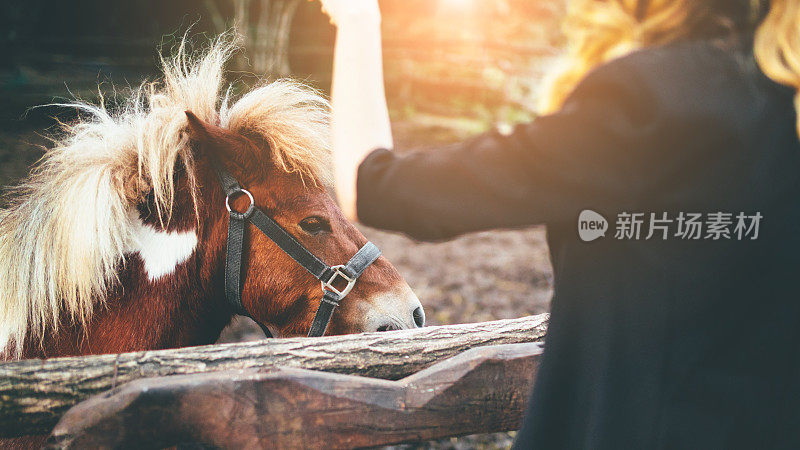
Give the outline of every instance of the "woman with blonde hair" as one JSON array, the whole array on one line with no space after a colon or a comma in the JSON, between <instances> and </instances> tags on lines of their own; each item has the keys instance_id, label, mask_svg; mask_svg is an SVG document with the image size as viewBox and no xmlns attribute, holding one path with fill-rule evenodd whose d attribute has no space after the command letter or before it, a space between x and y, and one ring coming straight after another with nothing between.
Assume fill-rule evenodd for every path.
<instances>
[{"instance_id":1,"label":"woman with blonde hair","mask_svg":"<svg viewBox=\"0 0 800 450\"><path fill-rule=\"evenodd\" d=\"M338 28L333 81L333 145L337 195L346 213L365 224L406 233L419 239L438 240L477 230L546 224L555 275L555 290L545 351L516 447L544 449L800 448L800 283L795 282L800 266L800 126L798 120L800 77L800 0L573 0L564 26L568 37L567 68L554 79L540 117L506 135L491 133L437 151L394 153L383 88L379 12L376 0L323 0L323 6Z\"/></svg>"}]
</instances>

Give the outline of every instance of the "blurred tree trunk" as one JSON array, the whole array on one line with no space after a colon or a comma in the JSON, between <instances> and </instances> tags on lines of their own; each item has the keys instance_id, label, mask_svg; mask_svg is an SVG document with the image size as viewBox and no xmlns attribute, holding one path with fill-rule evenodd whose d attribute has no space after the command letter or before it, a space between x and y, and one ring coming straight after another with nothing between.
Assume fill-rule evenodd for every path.
<instances>
[{"instance_id":1,"label":"blurred tree trunk","mask_svg":"<svg viewBox=\"0 0 800 450\"><path fill-rule=\"evenodd\" d=\"M289 40L291 23L301 0L204 0L204 4L218 33L234 28L241 36L246 50L246 55L239 55L235 62L238 70L248 70L261 74L280 76L288 76L291 72L288 57Z\"/></svg>"}]
</instances>

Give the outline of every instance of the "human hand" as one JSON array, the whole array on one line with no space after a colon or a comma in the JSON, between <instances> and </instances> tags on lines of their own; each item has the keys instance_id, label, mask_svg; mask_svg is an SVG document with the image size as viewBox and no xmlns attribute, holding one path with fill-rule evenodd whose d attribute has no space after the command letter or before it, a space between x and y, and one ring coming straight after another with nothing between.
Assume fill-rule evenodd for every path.
<instances>
[{"instance_id":1,"label":"human hand","mask_svg":"<svg viewBox=\"0 0 800 450\"><path fill-rule=\"evenodd\" d=\"M380 23L381 18L380 11L377 0L320 0L322 7L322 11L330 17L331 23L338 27L354 24L361 25L375 23Z\"/></svg>"}]
</instances>

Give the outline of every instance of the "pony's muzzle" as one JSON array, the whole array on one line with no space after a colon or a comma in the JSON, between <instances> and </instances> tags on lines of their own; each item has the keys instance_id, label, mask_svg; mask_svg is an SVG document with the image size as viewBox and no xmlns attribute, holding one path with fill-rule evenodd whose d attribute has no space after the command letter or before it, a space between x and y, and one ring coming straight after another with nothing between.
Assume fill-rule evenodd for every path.
<instances>
[{"instance_id":1,"label":"pony's muzzle","mask_svg":"<svg viewBox=\"0 0 800 450\"><path fill-rule=\"evenodd\" d=\"M425 315L424 310L418 298L407 285L396 292L388 292L375 295L370 303L372 308L366 315L366 323L363 331L387 331L418 328L425 325Z\"/></svg>"},{"instance_id":2,"label":"pony's muzzle","mask_svg":"<svg viewBox=\"0 0 800 450\"><path fill-rule=\"evenodd\" d=\"M412 321L417 328L424 326L425 322L425 313L421 305L413 310L411 314L412 318ZM403 329L403 327L399 327L396 322L390 321L385 324L378 327L376 331L390 331L394 330Z\"/></svg>"},{"instance_id":3,"label":"pony's muzzle","mask_svg":"<svg viewBox=\"0 0 800 450\"><path fill-rule=\"evenodd\" d=\"M423 327L425 323L425 315L422 306L418 306L411 313L412 318L410 322L414 324L414 327ZM412 327L406 327L399 325L397 321L390 320L383 325L377 327L376 331L389 331L403 329Z\"/></svg>"}]
</instances>

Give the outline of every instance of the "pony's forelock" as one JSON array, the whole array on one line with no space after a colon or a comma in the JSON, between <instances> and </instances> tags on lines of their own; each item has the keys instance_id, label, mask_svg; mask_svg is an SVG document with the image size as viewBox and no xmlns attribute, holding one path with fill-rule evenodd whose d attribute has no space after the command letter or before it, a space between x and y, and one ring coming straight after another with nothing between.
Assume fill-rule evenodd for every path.
<instances>
[{"instance_id":1,"label":"pony's forelock","mask_svg":"<svg viewBox=\"0 0 800 450\"><path fill-rule=\"evenodd\" d=\"M0 354L20 358L27 335L41 340L48 330L55 331L64 313L77 323L86 325L97 302L104 302L108 285L116 282L120 265L132 237L132 208L148 194L154 200L157 216L163 225L171 221L175 192L175 166L183 166L197 214L194 158L188 137L185 111L189 110L202 120L216 122L234 132L262 138L268 145L270 159L279 167L314 181L328 181L328 103L319 93L294 81L284 80L263 84L229 105L230 88L224 84L224 63L238 47L230 34L225 34L200 53L188 52L185 37L172 58L162 60L163 80L142 84L119 110L111 113L101 101L98 105L76 102L69 105L80 110L80 119L64 127L64 135L58 138L26 180L9 191L7 210L0 210Z\"/></svg>"},{"instance_id":2,"label":"pony's forelock","mask_svg":"<svg viewBox=\"0 0 800 450\"><path fill-rule=\"evenodd\" d=\"M283 79L261 85L243 96L229 108L225 107L221 108L220 125L236 133L264 138L268 146L271 162L287 172L295 172L300 174L304 180L326 183L330 181L330 163L328 126L329 118L329 102L317 92L293 80Z\"/></svg>"}]
</instances>

